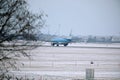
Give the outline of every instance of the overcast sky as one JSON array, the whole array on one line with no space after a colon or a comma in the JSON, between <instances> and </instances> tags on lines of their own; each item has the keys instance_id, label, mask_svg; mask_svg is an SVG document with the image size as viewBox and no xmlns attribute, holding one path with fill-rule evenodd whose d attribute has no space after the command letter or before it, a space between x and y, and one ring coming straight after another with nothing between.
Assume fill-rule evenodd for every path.
<instances>
[{"instance_id":1,"label":"overcast sky","mask_svg":"<svg viewBox=\"0 0 120 80\"><path fill-rule=\"evenodd\" d=\"M72 29L72 34L75 35L116 35L120 34L120 0L28 0L29 4L29 9L35 13L39 13L41 9L42 10L48 15L46 25L48 26L44 28L43 29L42 31L47 33L54 34L65 35L69 35Z\"/></svg>"}]
</instances>

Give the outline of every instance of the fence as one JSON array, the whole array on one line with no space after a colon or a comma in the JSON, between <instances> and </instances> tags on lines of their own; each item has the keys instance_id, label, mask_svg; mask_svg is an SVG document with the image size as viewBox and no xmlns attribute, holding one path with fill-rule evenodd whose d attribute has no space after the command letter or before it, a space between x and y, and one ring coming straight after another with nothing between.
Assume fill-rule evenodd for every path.
<instances>
[{"instance_id":1,"label":"fence","mask_svg":"<svg viewBox=\"0 0 120 80\"><path fill-rule=\"evenodd\" d=\"M16 73L18 74L9 73L5 75L7 76L3 78L5 79L1 79L3 80L120 80L120 78L103 78L105 77L101 78L93 78L95 79L91 78L86 78L88 79L84 78L82 79L82 78L68 77L64 76L60 76L48 75L42 75L34 74L26 73L22 74L24 73L18 73L20 74Z\"/></svg>"}]
</instances>

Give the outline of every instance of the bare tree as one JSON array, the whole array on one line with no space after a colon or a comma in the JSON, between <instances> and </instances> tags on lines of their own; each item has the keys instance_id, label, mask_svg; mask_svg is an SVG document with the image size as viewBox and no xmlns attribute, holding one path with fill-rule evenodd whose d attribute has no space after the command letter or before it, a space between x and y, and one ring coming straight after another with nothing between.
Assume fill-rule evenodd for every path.
<instances>
[{"instance_id":1,"label":"bare tree","mask_svg":"<svg viewBox=\"0 0 120 80\"><path fill-rule=\"evenodd\" d=\"M26 0L0 0L0 73L1 73L3 74L0 74L0 78L1 78L1 75L2 75L9 71L12 68L16 69L16 59L22 55L25 56L29 56L29 54L24 51L24 49L28 49L28 46L27 48L24 46L19 46L19 47L14 44L10 44L9 46L5 44L3 44L7 41L13 41L13 40L18 38L20 36L24 36L25 33L27 36L31 36L31 35L34 36L36 28L39 29L44 26L45 21L43 20L44 14L41 12L39 15L33 14L27 9L27 4ZM31 37L31 38L32 39L34 37ZM26 38L25 36L24 38Z\"/></svg>"}]
</instances>

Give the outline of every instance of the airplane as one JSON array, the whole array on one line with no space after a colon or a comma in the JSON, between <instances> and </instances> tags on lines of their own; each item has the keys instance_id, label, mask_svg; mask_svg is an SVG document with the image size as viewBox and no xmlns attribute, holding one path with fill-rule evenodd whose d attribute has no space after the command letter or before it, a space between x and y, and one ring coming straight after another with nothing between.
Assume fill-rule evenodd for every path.
<instances>
[{"instance_id":1,"label":"airplane","mask_svg":"<svg viewBox=\"0 0 120 80\"><path fill-rule=\"evenodd\" d=\"M56 46L62 45L67 46L72 40L69 38L63 38L59 37L61 38L53 38L51 41L51 45L53 46L57 45Z\"/></svg>"}]
</instances>

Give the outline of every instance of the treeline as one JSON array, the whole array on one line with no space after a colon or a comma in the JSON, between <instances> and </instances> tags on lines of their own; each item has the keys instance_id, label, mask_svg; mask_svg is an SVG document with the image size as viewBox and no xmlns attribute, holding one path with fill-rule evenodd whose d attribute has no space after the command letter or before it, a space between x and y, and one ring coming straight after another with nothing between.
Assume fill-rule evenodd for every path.
<instances>
[{"instance_id":1,"label":"treeline","mask_svg":"<svg viewBox=\"0 0 120 80\"><path fill-rule=\"evenodd\" d=\"M72 38L73 42L81 42L94 43L120 43L120 36L73 36Z\"/></svg>"},{"instance_id":2,"label":"treeline","mask_svg":"<svg viewBox=\"0 0 120 80\"><path fill-rule=\"evenodd\" d=\"M71 36L72 42L79 42L92 43L120 43L120 36L95 36L89 35L91 36ZM57 37L65 37L63 38L67 37L66 38L69 36L61 36L46 34L39 34L37 40L45 41L49 42L52 38Z\"/></svg>"}]
</instances>

